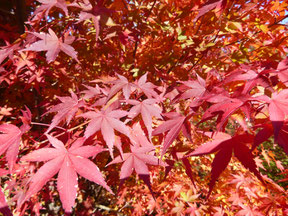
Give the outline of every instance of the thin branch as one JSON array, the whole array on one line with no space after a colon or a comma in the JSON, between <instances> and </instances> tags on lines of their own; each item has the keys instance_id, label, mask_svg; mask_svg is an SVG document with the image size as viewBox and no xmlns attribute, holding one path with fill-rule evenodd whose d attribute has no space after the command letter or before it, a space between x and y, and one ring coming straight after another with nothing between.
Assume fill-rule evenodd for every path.
<instances>
[{"instance_id":1,"label":"thin branch","mask_svg":"<svg viewBox=\"0 0 288 216\"><path fill-rule=\"evenodd\" d=\"M37 125L49 127L51 125L43 123L31 122L32 125ZM68 130L62 127L56 126L54 127L62 130L66 131Z\"/></svg>"},{"instance_id":2,"label":"thin branch","mask_svg":"<svg viewBox=\"0 0 288 216\"><path fill-rule=\"evenodd\" d=\"M56 138L63 135L68 132L71 132L87 124L91 122L91 120L89 120L81 124L69 129L64 132L61 133L54 136ZM41 144L48 142L47 141L49 140L47 139L38 143Z\"/></svg>"}]
</instances>

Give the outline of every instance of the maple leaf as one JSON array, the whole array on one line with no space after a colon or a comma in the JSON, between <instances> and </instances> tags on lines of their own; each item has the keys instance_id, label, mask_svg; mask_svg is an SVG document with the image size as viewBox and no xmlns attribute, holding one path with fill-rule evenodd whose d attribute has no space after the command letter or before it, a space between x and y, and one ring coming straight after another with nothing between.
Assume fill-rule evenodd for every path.
<instances>
[{"instance_id":1,"label":"maple leaf","mask_svg":"<svg viewBox=\"0 0 288 216\"><path fill-rule=\"evenodd\" d=\"M26 66L29 70L35 70L36 68L35 63L32 61L35 57L35 53L29 53L27 54L22 52L18 52L20 53L20 56L16 58L15 66L17 66L16 70L16 74L18 74L19 70Z\"/></svg>"},{"instance_id":2,"label":"maple leaf","mask_svg":"<svg viewBox=\"0 0 288 216\"><path fill-rule=\"evenodd\" d=\"M100 18L106 14L109 14L113 12L113 11L109 9L102 6L103 5L103 1L97 1L97 3L96 4L92 6L90 2L87 0L83 0L83 3L74 3L70 4L70 6L74 6L82 9L82 10L79 15L79 21L76 23L79 23L88 19L92 19L96 32L96 41L97 41L99 36L100 30Z\"/></svg>"},{"instance_id":3,"label":"maple leaf","mask_svg":"<svg viewBox=\"0 0 288 216\"><path fill-rule=\"evenodd\" d=\"M5 195L1 189L0 191L0 212L5 216L13 216L13 215L6 201Z\"/></svg>"},{"instance_id":4,"label":"maple leaf","mask_svg":"<svg viewBox=\"0 0 288 216\"><path fill-rule=\"evenodd\" d=\"M246 178L242 173L239 173L239 175L232 175L234 179L229 182L229 184L236 184L236 188L238 191L241 185L242 187L242 185L250 183L250 179Z\"/></svg>"},{"instance_id":5,"label":"maple leaf","mask_svg":"<svg viewBox=\"0 0 288 216\"><path fill-rule=\"evenodd\" d=\"M3 107L0 106L0 119L1 121L3 117L6 116L10 116L11 115L11 111L14 110L10 107L6 107L8 106L6 105Z\"/></svg>"},{"instance_id":6,"label":"maple leaf","mask_svg":"<svg viewBox=\"0 0 288 216\"><path fill-rule=\"evenodd\" d=\"M157 87L152 83L151 82L147 82L147 77L148 73L145 73L144 75L140 77L138 81L135 82L135 84L136 88L143 92L148 98L153 98L151 97L158 98L158 94L153 90Z\"/></svg>"},{"instance_id":7,"label":"maple leaf","mask_svg":"<svg viewBox=\"0 0 288 216\"><path fill-rule=\"evenodd\" d=\"M147 164L152 165L166 164L161 162L158 158L153 155L148 153L153 153L155 150L155 146L149 142L146 138L142 139L139 137L143 137L144 132L141 129L140 124L134 124L132 132L131 138L133 144L129 146L131 151L130 153L125 153L121 156L118 156L107 165L107 166L118 163L124 162L121 168L120 175L120 181L121 179L120 186L126 180L132 173L134 169L138 175L144 182L148 187L152 194L149 171Z\"/></svg>"},{"instance_id":8,"label":"maple leaf","mask_svg":"<svg viewBox=\"0 0 288 216\"><path fill-rule=\"evenodd\" d=\"M3 47L1 47L0 52L0 65L8 56L11 60L12 59L14 50L15 50L19 48L19 44L14 44L16 45L10 45Z\"/></svg>"},{"instance_id":9,"label":"maple leaf","mask_svg":"<svg viewBox=\"0 0 288 216\"><path fill-rule=\"evenodd\" d=\"M202 212L201 207L197 206L197 204L195 203L187 202L187 203L189 207L185 210L185 214L192 216L197 216L203 214L203 210Z\"/></svg>"},{"instance_id":10,"label":"maple leaf","mask_svg":"<svg viewBox=\"0 0 288 216\"><path fill-rule=\"evenodd\" d=\"M258 69L255 69L245 65L241 65L241 68L231 72L224 80L224 84L235 81L245 81L245 86L242 92L243 95L248 94L251 89L257 85L260 85L266 88L268 88L270 84L269 81L268 77L266 75L272 70L266 70L262 68Z\"/></svg>"},{"instance_id":11,"label":"maple leaf","mask_svg":"<svg viewBox=\"0 0 288 216\"><path fill-rule=\"evenodd\" d=\"M17 126L10 124L4 124L0 125L0 155L1 155L6 152L6 158L10 172L12 172L14 166L16 162L19 150L19 147L21 140L22 135L27 132L30 128L31 118L31 114L30 110L26 107L26 110L22 110L23 117L20 117L23 123L19 130Z\"/></svg>"},{"instance_id":12,"label":"maple leaf","mask_svg":"<svg viewBox=\"0 0 288 216\"><path fill-rule=\"evenodd\" d=\"M79 62L77 58L77 53L73 47L69 45L73 42L74 38L73 36L68 36L70 35L65 34L64 41L63 43L57 36L53 30L49 28L48 33L39 33L33 32L32 34L41 39L41 40L36 42L32 44L28 47L22 50L23 51L47 51L46 56L47 62L49 63L55 60L57 56L61 50L73 58L78 62Z\"/></svg>"},{"instance_id":13,"label":"maple leaf","mask_svg":"<svg viewBox=\"0 0 288 216\"><path fill-rule=\"evenodd\" d=\"M274 128L274 133L275 139L277 142L279 132L281 129L283 125L285 119L288 114L288 89L284 89L278 93L272 93L272 96L269 102L269 109L270 119L272 123Z\"/></svg>"},{"instance_id":14,"label":"maple leaf","mask_svg":"<svg viewBox=\"0 0 288 216\"><path fill-rule=\"evenodd\" d=\"M252 149L252 150L254 149L260 144L265 141L270 137L273 135L273 128L271 124L264 124L260 126L260 127L264 128L258 132L255 137L254 143ZM284 152L288 155L288 126L286 122L281 128L278 133L276 141L275 136L274 137L275 141L279 146L283 148ZM274 132L275 134L275 130L274 128Z\"/></svg>"},{"instance_id":15,"label":"maple leaf","mask_svg":"<svg viewBox=\"0 0 288 216\"><path fill-rule=\"evenodd\" d=\"M156 106L157 100L153 99L147 99L142 101L132 100L127 100L126 102L130 104L135 105L130 109L128 117L131 118L135 118L140 112L142 117L142 118L147 129L149 137L151 140L152 130L152 116L154 116L159 119L162 119L162 116L160 115L162 111L160 107L158 106Z\"/></svg>"},{"instance_id":16,"label":"maple leaf","mask_svg":"<svg viewBox=\"0 0 288 216\"><path fill-rule=\"evenodd\" d=\"M21 110L22 114L22 116L20 118L23 124L22 125L20 128L21 132L24 133L28 131L29 129L30 131L31 125L30 127L32 115L31 112L27 106L25 106L25 109L27 110Z\"/></svg>"},{"instance_id":17,"label":"maple leaf","mask_svg":"<svg viewBox=\"0 0 288 216\"><path fill-rule=\"evenodd\" d=\"M254 142L252 147L251 150L253 150L259 145L265 141L271 136L273 135L273 128L271 124L261 124L263 125L258 125L254 127L254 129L261 128L259 127L263 128L263 129L259 131L256 135L254 139Z\"/></svg>"},{"instance_id":18,"label":"maple leaf","mask_svg":"<svg viewBox=\"0 0 288 216\"><path fill-rule=\"evenodd\" d=\"M107 98L107 102L112 96L114 96L121 88L123 92L123 94L126 100L128 100L132 91L133 91L134 85L133 83L129 83L129 82L126 77L122 76L118 74L116 75L120 78L114 81L111 81L112 84L114 84L110 90Z\"/></svg>"},{"instance_id":19,"label":"maple leaf","mask_svg":"<svg viewBox=\"0 0 288 216\"><path fill-rule=\"evenodd\" d=\"M124 134L129 137L129 132L130 134L128 127L121 121L119 119L129 114L128 113L128 112L120 110L112 110L111 106L106 109L107 110L95 111L90 111L80 115L78 116L91 119L91 121L88 125L86 129L84 134L85 138L87 138L94 134L96 132L100 130L107 145L109 149L112 158L113 158L113 154L112 154L114 142L115 142L115 138L114 129Z\"/></svg>"},{"instance_id":20,"label":"maple leaf","mask_svg":"<svg viewBox=\"0 0 288 216\"><path fill-rule=\"evenodd\" d=\"M134 123L130 131L130 140L132 144L132 145L137 146L144 146L149 147L150 145L153 149L154 146L147 138L141 127L140 123L138 122L136 123Z\"/></svg>"},{"instance_id":21,"label":"maple leaf","mask_svg":"<svg viewBox=\"0 0 288 216\"><path fill-rule=\"evenodd\" d=\"M10 124L4 124L0 125L0 155L2 155L5 151L6 153L6 160L7 160L10 171L11 172L16 161L19 150L20 140L21 142L21 137L23 133L17 126Z\"/></svg>"},{"instance_id":22,"label":"maple leaf","mask_svg":"<svg viewBox=\"0 0 288 216\"><path fill-rule=\"evenodd\" d=\"M216 8L217 10L222 11L225 9L227 2L227 0L209 0L204 4L203 4L194 20L195 23L200 17L204 15L208 12Z\"/></svg>"},{"instance_id":23,"label":"maple leaf","mask_svg":"<svg viewBox=\"0 0 288 216\"><path fill-rule=\"evenodd\" d=\"M188 138L191 140L191 128L189 124L188 119L190 119L191 115L191 114L186 117L179 114L175 112L172 112L168 114L165 114L172 119L166 121L161 125L155 129L152 133L153 136L170 131L166 134L165 138L162 151L162 156L165 154L168 148L176 138L182 129L183 134Z\"/></svg>"},{"instance_id":24,"label":"maple leaf","mask_svg":"<svg viewBox=\"0 0 288 216\"><path fill-rule=\"evenodd\" d=\"M279 63L277 69L278 73L277 74L279 78L282 82L286 84L286 83L288 80L288 57L287 57Z\"/></svg>"},{"instance_id":25,"label":"maple leaf","mask_svg":"<svg viewBox=\"0 0 288 216\"><path fill-rule=\"evenodd\" d=\"M0 212L5 216L11 216L13 215L11 211L8 206L7 202L6 201L5 195L1 189L0 192ZM1 176L5 175L9 173L7 170L1 169L0 169L0 176L3 177Z\"/></svg>"},{"instance_id":26,"label":"maple leaf","mask_svg":"<svg viewBox=\"0 0 288 216\"><path fill-rule=\"evenodd\" d=\"M105 181L102 174L94 163L87 158L94 156L103 151L102 146L90 146L92 145L83 146L85 139L81 138L77 139L69 149L67 150L62 142L54 137L46 134L47 138L54 148L43 148L36 150L21 158L22 161L33 161L37 162L44 161L46 162L35 174L31 179L28 191L23 202L30 198L34 194L38 192L45 185L48 180L58 173L57 184L57 188L65 212L71 212L72 207L74 206L77 193L77 173L83 177L102 186L113 194L110 188Z\"/></svg>"},{"instance_id":27,"label":"maple leaf","mask_svg":"<svg viewBox=\"0 0 288 216\"><path fill-rule=\"evenodd\" d=\"M84 86L88 89L81 92L82 93L84 93L85 94L83 98L84 99L88 99L92 98L101 94L101 90L99 86L98 87L97 83L95 87L93 87L86 85L82 85Z\"/></svg>"},{"instance_id":28,"label":"maple leaf","mask_svg":"<svg viewBox=\"0 0 288 216\"><path fill-rule=\"evenodd\" d=\"M239 206L243 209L236 213L236 216L262 216L264 215L255 209L257 208L252 208L249 206L245 205L241 203L239 203Z\"/></svg>"},{"instance_id":29,"label":"maple leaf","mask_svg":"<svg viewBox=\"0 0 288 216\"><path fill-rule=\"evenodd\" d=\"M192 97L196 97L199 98L204 95L204 94L206 91L206 82L201 77L197 75L197 80L193 80L185 81L181 82L185 85L181 88L189 88L185 92L180 95L179 99L187 99Z\"/></svg>"},{"instance_id":30,"label":"maple leaf","mask_svg":"<svg viewBox=\"0 0 288 216\"><path fill-rule=\"evenodd\" d=\"M67 5L65 0L36 0L42 4L35 10L34 14L37 14L42 12L46 10L45 15L47 18L49 14L49 12L53 7L57 7L62 9L64 12L66 16L68 16L68 12Z\"/></svg>"},{"instance_id":31,"label":"maple leaf","mask_svg":"<svg viewBox=\"0 0 288 216\"><path fill-rule=\"evenodd\" d=\"M219 95L211 98L206 101L217 102L207 109L203 115L200 123L212 118L213 117L217 115L218 115L217 124L217 130L221 130L221 129L226 122L229 116L230 116L239 109L243 111L247 118L250 118L251 109L252 109L250 104L249 101L253 99L248 95L242 95L236 98L227 97L223 95Z\"/></svg>"},{"instance_id":32,"label":"maple leaf","mask_svg":"<svg viewBox=\"0 0 288 216\"><path fill-rule=\"evenodd\" d=\"M253 160L253 156L246 144L252 143L254 137L250 134L246 134L236 135L233 137L225 133L219 132L214 136L212 141L207 142L207 143L202 145L195 150L191 153L185 156L187 157L192 156L199 156L213 153L217 152L214 159L212 163L212 169L211 180L209 186L209 192L207 197L209 197L216 182L220 175L225 169L228 165L234 151L234 156L241 162L244 167L248 169L255 174L255 175L260 181L264 183L262 178L257 168L255 161Z\"/></svg>"},{"instance_id":33,"label":"maple leaf","mask_svg":"<svg viewBox=\"0 0 288 216\"><path fill-rule=\"evenodd\" d=\"M222 216L226 215L225 210L221 207L216 207L214 208L215 212L213 215L214 216Z\"/></svg>"},{"instance_id":34,"label":"maple leaf","mask_svg":"<svg viewBox=\"0 0 288 216\"><path fill-rule=\"evenodd\" d=\"M232 193L228 200L231 201L232 201L232 205L237 205L237 206L245 201L242 196L239 195L239 193Z\"/></svg>"},{"instance_id":35,"label":"maple leaf","mask_svg":"<svg viewBox=\"0 0 288 216\"><path fill-rule=\"evenodd\" d=\"M79 103L77 95L71 91L71 97L56 97L63 103L58 104L53 107L47 112L42 115L44 115L48 113L55 112L57 112L57 114L53 117L52 122L46 132L47 134L63 120L66 118L67 119L66 121L68 125L69 123L75 114L78 110L78 109L84 105L82 100Z\"/></svg>"}]
</instances>

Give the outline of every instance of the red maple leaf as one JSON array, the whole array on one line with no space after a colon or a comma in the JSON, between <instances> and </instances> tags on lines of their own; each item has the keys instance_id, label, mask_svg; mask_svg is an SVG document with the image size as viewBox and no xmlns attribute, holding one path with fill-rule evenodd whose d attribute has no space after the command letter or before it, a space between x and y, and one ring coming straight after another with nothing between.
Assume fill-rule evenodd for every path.
<instances>
[{"instance_id":1,"label":"red maple leaf","mask_svg":"<svg viewBox=\"0 0 288 216\"><path fill-rule=\"evenodd\" d=\"M229 117L230 116L239 109L243 111L247 118L250 118L250 113L252 108L249 102L249 101L253 99L248 95L241 95L237 97L228 97L224 95L217 95L207 99L207 101L212 102L217 102L207 109L203 115L202 119L200 123L212 118L213 117L217 115L218 115L217 124L217 130L221 130L223 126L227 121Z\"/></svg>"},{"instance_id":2,"label":"red maple leaf","mask_svg":"<svg viewBox=\"0 0 288 216\"><path fill-rule=\"evenodd\" d=\"M61 141L47 134L47 138L54 148L42 148L34 151L25 156L20 160L25 161L44 161L46 162L35 174L30 181L29 189L26 194L25 198L23 202L30 198L34 194L38 192L45 185L48 180L58 173L57 183L57 187L63 207L66 212L70 212L75 203L75 199L77 195L77 173L83 177L102 186L111 193L113 193L105 181L102 174L94 163L87 158L94 156L103 151L102 146L90 146L92 145L83 146L85 138L80 138L75 141L71 147L67 150Z\"/></svg>"},{"instance_id":3,"label":"red maple leaf","mask_svg":"<svg viewBox=\"0 0 288 216\"><path fill-rule=\"evenodd\" d=\"M256 128L262 127L263 129L258 132L255 137L254 142L252 149L252 150L258 146L260 144L265 141L270 137L273 135L273 131L275 131L275 127L274 130L271 124L264 124L259 126ZM276 143L283 148L284 152L288 155L288 126L285 122L279 131L277 137L277 139L276 140L274 135L274 138ZM274 133L275 135L275 132Z\"/></svg>"},{"instance_id":4,"label":"red maple leaf","mask_svg":"<svg viewBox=\"0 0 288 216\"><path fill-rule=\"evenodd\" d=\"M268 77L266 75L272 70L260 68L260 69L253 68L245 65L240 65L242 66L238 69L233 71L225 78L224 83L224 84L235 81L245 81L245 85L242 92L243 95L248 94L251 89L257 85L260 85L268 88L270 84L269 81Z\"/></svg>"},{"instance_id":5,"label":"red maple leaf","mask_svg":"<svg viewBox=\"0 0 288 216\"><path fill-rule=\"evenodd\" d=\"M49 63L55 60L57 56L61 50L73 58L77 61L78 61L77 57L77 53L73 47L68 44L70 44L74 41L74 37L67 34L65 34L64 41L63 43L61 39L59 39L53 30L49 28L48 33L39 33L33 32L32 34L41 39L41 40L36 42L32 44L28 47L22 50L23 51L47 51L46 56L47 62Z\"/></svg>"},{"instance_id":6,"label":"red maple leaf","mask_svg":"<svg viewBox=\"0 0 288 216\"><path fill-rule=\"evenodd\" d=\"M88 19L92 19L96 32L96 41L97 41L99 36L100 30L100 20L102 16L106 16L106 15L111 13L114 11L102 6L103 5L103 1L98 1L92 6L90 1L86 0L83 0L83 4L78 2L77 2L70 4L70 6L74 6L82 9L79 16L79 21L76 23L79 23Z\"/></svg>"},{"instance_id":7,"label":"red maple leaf","mask_svg":"<svg viewBox=\"0 0 288 216\"><path fill-rule=\"evenodd\" d=\"M234 156L241 162L243 166L253 172L260 181L263 182L263 180L260 174L257 169L256 163L253 159L253 156L246 144L251 144L254 138L251 134L246 134L236 135L233 137L225 133L219 132L214 136L212 141L207 142L207 143L202 145L195 150L191 153L185 156L187 157L192 156L199 156L213 153L217 152L213 161L212 165L212 169L211 180L209 185L209 189L208 198L211 193L216 181L228 165L234 151Z\"/></svg>"}]
</instances>

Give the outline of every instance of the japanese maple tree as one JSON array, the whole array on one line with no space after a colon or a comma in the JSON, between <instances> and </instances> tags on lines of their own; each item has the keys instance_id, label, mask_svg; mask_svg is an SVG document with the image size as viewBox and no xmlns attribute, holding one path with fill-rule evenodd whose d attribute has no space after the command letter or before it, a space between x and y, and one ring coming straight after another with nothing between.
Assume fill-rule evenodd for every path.
<instances>
[{"instance_id":1,"label":"japanese maple tree","mask_svg":"<svg viewBox=\"0 0 288 216\"><path fill-rule=\"evenodd\" d=\"M21 9L30 14L19 32L9 36L13 24L0 25L0 171L1 177L0 212L5 215L119 215L288 215L287 187L288 145L288 59L288 1L237 0L164 0L28 0ZM19 12L19 5L12 5L11 12Z\"/></svg>"}]
</instances>

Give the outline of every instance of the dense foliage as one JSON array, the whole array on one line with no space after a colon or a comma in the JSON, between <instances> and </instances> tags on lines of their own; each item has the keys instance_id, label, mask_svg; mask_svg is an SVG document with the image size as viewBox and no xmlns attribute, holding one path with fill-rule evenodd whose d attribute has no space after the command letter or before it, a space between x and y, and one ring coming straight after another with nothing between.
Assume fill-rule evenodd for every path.
<instances>
[{"instance_id":1,"label":"dense foliage","mask_svg":"<svg viewBox=\"0 0 288 216\"><path fill-rule=\"evenodd\" d=\"M1 182L0 211L5 215L58 215L62 214L89 215L288 215L287 187L288 145L288 50L287 1L241 0L130 0L38 0L26 1L27 13L31 13L25 24L25 31L11 34L15 26L6 24L1 27L0 72L0 164Z\"/></svg>"}]
</instances>

